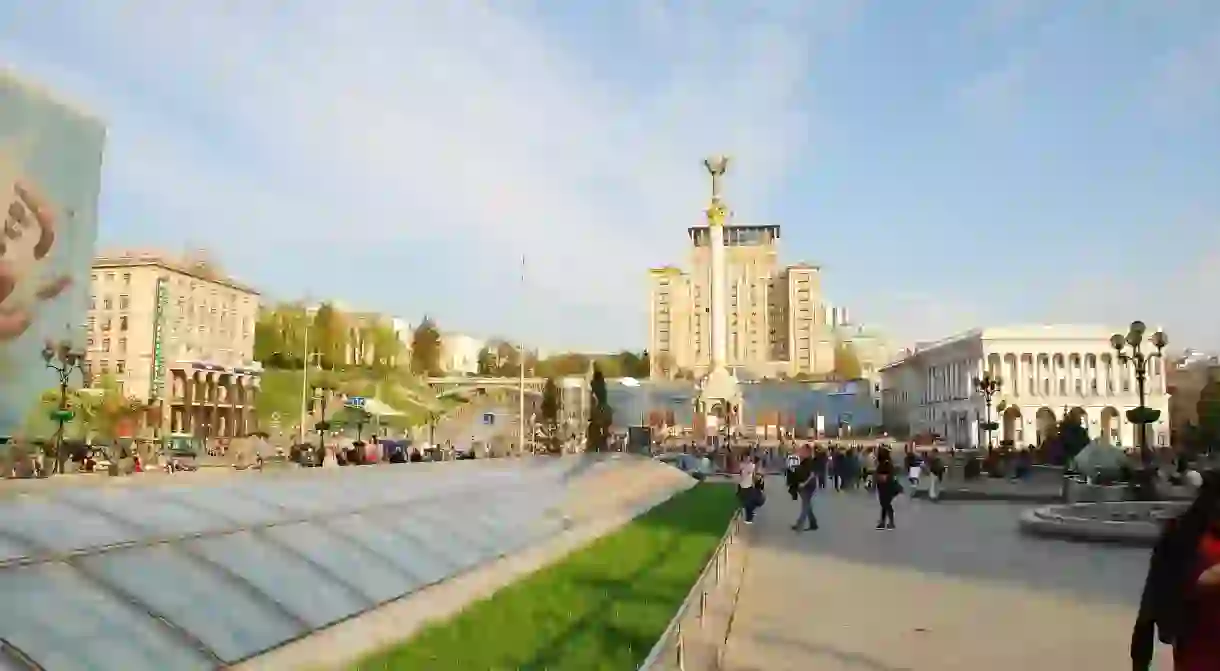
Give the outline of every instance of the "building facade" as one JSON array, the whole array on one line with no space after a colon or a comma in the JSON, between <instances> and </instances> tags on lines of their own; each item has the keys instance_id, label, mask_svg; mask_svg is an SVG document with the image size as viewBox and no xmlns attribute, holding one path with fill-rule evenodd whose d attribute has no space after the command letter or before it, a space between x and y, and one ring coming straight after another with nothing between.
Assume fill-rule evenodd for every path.
<instances>
[{"instance_id":1,"label":"building facade","mask_svg":"<svg viewBox=\"0 0 1220 671\"><path fill-rule=\"evenodd\" d=\"M259 293L223 275L213 264L201 259L175 258L156 251L130 251L109 252L93 260L92 288L87 321L87 361L92 375L113 377L126 396L146 401L161 413L161 431L211 437L233 437L245 435L256 429L255 407L262 368L253 358L254 331L259 309Z\"/></svg>"},{"instance_id":2,"label":"building facade","mask_svg":"<svg viewBox=\"0 0 1220 671\"><path fill-rule=\"evenodd\" d=\"M21 433L38 407L40 395L59 384L55 374L47 369L40 355L46 340L67 341L83 347L89 269L96 238L102 160L106 129L101 121L45 92L42 88L0 68L0 324L0 438Z\"/></svg>"},{"instance_id":3,"label":"building facade","mask_svg":"<svg viewBox=\"0 0 1220 671\"><path fill-rule=\"evenodd\" d=\"M1166 364L1167 383L1171 397L1170 402L1170 410L1171 432L1174 437L1187 437L1191 426L1198 426L1198 403L1204 386L1220 378L1220 357L1195 350L1187 350Z\"/></svg>"},{"instance_id":4,"label":"building facade","mask_svg":"<svg viewBox=\"0 0 1220 671\"><path fill-rule=\"evenodd\" d=\"M441 334L441 345L440 366L443 373L454 375L474 375L478 373L480 352L486 344L484 340L467 335L455 333Z\"/></svg>"},{"instance_id":5,"label":"building facade","mask_svg":"<svg viewBox=\"0 0 1220 671\"><path fill-rule=\"evenodd\" d=\"M727 365L744 378L827 375L834 371L836 347L844 343L843 334L853 335L846 309L830 304L823 298L820 267L806 264L779 265L780 226L730 225L724 227L727 281ZM710 249L708 226L688 228L690 243L689 272L673 266L655 268L649 271L650 303L649 345L652 378L670 378L688 373L701 378L711 364L710 283ZM871 349L867 350L874 369L884 362L872 360Z\"/></svg>"},{"instance_id":6,"label":"building facade","mask_svg":"<svg viewBox=\"0 0 1220 671\"><path fill-rule=\"evenodd\" d=\"M921 344L881 369L883 425L896 435L934 433L953 445L963 447L985 447L989 438L980 426L989 420L984 397L974 389L973 380L987 372L1002 379L1002 388L992 399L991 420L1000 426L992 437L997 445L1006 440L1017 446L1040 445L1061 419L1070 416L1081 421L1092 437L1119 447L1135 447L1135 428L1126 418L1127 411L1140 405L1133 368L1120 362L1108 341L1113 333L1127 330L1063 324L977 329L936 342ZM1162 360L1155 358L1149 368L1145 405L1161 412L1160 420L1150 427L1149 445L1164 446L1169 442L1169 397Z\"/></svg>"}]
</instances>

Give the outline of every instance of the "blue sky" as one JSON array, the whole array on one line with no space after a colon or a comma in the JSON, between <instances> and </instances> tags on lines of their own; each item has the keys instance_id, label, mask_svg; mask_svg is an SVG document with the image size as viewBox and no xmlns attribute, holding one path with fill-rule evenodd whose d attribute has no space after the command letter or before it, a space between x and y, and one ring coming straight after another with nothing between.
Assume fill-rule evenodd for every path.
<instances>
[{"instance_id":1,"label":"blue sky","mask_svg":"<svg viewBox=\"0 0 1220 671\"><path fill-rule=\"evenodd\" d=\"M783 258L823 264L827 297L904 343L978 325L1063 322L1123 324L1137 317L1166 327L1175 346L1220 347L1220 323L1214 307L1220 284L1220 8L1216 0L743 1L451 2L285 2L0 0L0 60L80 101L110 122L100 245L208 249L234 274L278 298L324 297L409 318L431 313L446 329L523 338L545 347L638 348L646 341L646 268L684 259L685 228L700 221L706 187L699 160L713 151L734 155L726 193L739 221L783 225Z\"/></svg>"}]
</instances>

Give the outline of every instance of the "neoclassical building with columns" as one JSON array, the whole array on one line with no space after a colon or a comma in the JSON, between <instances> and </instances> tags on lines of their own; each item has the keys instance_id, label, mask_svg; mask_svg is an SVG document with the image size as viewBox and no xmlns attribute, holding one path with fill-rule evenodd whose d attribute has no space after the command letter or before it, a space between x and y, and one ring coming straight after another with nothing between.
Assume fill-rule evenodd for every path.
<instances>
[{"instance_id":1,"label":"neoclassical building with columns","mask_svg":"<svg viewBox=\"0 0 1220 671\"><path fill-rule=\"evenodd\" d=\"M1135 447L1135 428L1126 418L1126 412L1139 405L1134 366L1120 362L1109 341L1113 333L1126 333L1127 329L1077 325L1029 325L976 329L935 342L921 343L881 369L883 422L892 433L934 433L958 448L987 446L985 397L975 389L973 380L987 372L1002 379L1001 389L992 398L991 419L1000 426L993 437L996 445L1007 439L1017 446L1039 445L1048 433L1066 415L1077 419L1086 427L1090 436L1119 447ZM1149 445L1161 446L1169 444L1168 396L1162 359L1156 358L1149 363L1145 405L1161 412L1160 420L1149 428Z\"/></svg>"}]
</instances>

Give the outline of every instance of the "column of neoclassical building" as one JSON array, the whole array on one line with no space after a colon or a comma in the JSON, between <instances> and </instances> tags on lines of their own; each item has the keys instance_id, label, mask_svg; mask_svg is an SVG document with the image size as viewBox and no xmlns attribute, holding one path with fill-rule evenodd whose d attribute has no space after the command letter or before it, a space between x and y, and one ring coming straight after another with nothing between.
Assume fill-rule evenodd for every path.
<instances>
[{"instance_id":1,"label":"column of neoclassical building","mask_svg":"<svg viewBox=\"0 0 1220 671\"><path fill-rule=\"evenodd\" d=\"M988 437L979 428L987 419L985 400L974 388L973 380L986 372L1003 379L1002 389L993 398L991 419L999 424L994 442L1009 441L1018 446L1039 444L1051 427L1067 415L1080 420L1092 436L1117 446L1135 446L1134 427L1126 420L1126 411L1139 405L1133 366L1120 363L1103 330L1080 327L1040 327L976 330L919 348L883 370L883 383L891 390L886 399L906 399L901 408L914 432L932 431L954 445L985 445ZM1162 360L1155 358L1149 366L1145 404L1162 412L1161 420L1150 428L1149 444L1159 445L1169 441L1168 397Z\"/></svg>"},{"instance_id":2,"label":"column of neoclassical building","mask_svg":"<svg viewBox=\"0 0 1220 671\"><path fill-rule=\"evenodd\" d=\"M187 362L180 362L170 366L169 374L171 383L171 407L168 420L171 432L210 437L242 437L257 430L255 406L259 389L261 371L256 369L230 368Z\"/></svg>"}]
</instances>

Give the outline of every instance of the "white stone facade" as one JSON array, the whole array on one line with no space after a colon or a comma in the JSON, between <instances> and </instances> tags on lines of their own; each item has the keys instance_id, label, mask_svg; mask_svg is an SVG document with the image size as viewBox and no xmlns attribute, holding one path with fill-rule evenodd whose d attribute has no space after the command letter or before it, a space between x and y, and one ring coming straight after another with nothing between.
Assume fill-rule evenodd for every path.
<instances>
[{"instance_id":1,"label":"white stone facade","mask_svg":"<svg viewBox=\"0 0 1220 671\"><path fill-rule=\"evenodd\" d=\"M986 371L1003 379L1002 389L992 398L991 419L999 425L993 437L996 445L1007 439L1017 446L1038 445L1045 431L1069 412L1081 418L1091 437L1122 447L1135 447L1135 428L1126 418L1126 412L1139 405L1134 366L1121 363L1109 343L1110 336L1128 329L1067 325L1036 325L972 330L937 342L922 344L881 370L883 422L894 432L935 433L954 446L985 447L988 437L980 426L988 420L984 397L974 389L973 380ZM1169 399L1162 360L1158 358L1149 363L1145 405L1161 412L1160 420L1149 428L1149 446L1165 446L1169 440ZM996 411L1002 402L1006 410ZM1153 350L1145 343L1145 352Z\"/></svg>"}]
</instances>

